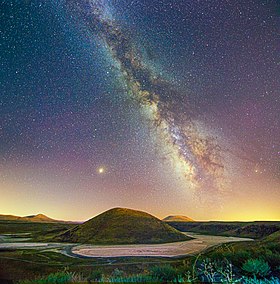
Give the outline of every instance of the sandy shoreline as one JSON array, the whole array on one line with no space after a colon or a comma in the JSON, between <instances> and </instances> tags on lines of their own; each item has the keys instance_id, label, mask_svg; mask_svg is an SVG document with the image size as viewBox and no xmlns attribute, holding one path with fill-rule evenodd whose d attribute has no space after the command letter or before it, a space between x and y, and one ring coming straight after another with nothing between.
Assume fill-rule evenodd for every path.
<instances>
[{"instance_id":1,"label":"sandy shoreline","mask_svg":"<svg viewBox=\"0 0 280 284\"><path fill-rule=\"evenodd\" d=\"M187 241L171 243L142 245L143 244L133 245L126 245L106 246L86 245L82 245L76 246L72 248L72 253L77 256L90 257L114 257L137 256L148 256L169 257L173 257L185 255L191 255L196 254L212 246L224 243L244 241L252 241L252 239L245 238L229 237L215 236L203 235L188 233L186 234L196 239Z\"/></svg>"},{"instance_id":2,"label":"sandy shoreline","mask_svg":"<svg viewBox=\"0 0 280 284\"><path fill-rule=\"evenodd\" d=\"M0 239L0 249L41 249L43 250L54 249L58 252L71 257L121 257L138 256L147 257L151 256L164 257L173 257L185 255L194 255L210 247L224 243L246 241L252 241L252 239L244 238L203 235L191 233L187 233L185 234L195 239L187 241L159 244L142 244L120 245L84 245L65 243L47 243L23 242L23 239L18 238L18 242L3 242L4 238Z\"/></svg>"}]
</instances>

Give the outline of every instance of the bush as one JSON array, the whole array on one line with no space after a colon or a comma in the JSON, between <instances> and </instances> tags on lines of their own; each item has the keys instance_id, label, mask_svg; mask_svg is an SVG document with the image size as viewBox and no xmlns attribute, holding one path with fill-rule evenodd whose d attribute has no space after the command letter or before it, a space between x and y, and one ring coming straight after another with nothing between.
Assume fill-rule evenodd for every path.
<instances>
[{"instance_id":1,"label":"bush","mask_svg":"<svg viewBox=\"0 0 280 284\"><path fill-rule=\"evenodd\" d=\"M28 281L21 281L18 283L23 284L62 284L70 283L72 282L73 274L69 272L56 272L58 273L53 273L44 278L36 279L38 280Z\"/></svg>"},{"instance_id":2,"label":"bush","mask_svg":"<svg viewBox=\"0 0 280 284\"><path fill-rule=\"evenodd\" d=\"M262 259L248 259L242 266L242 270L255 277L264 277L270 274L270 268L269 264Z\"/></svg>"},{"instance_id":3,"label":"bush","mask_svg":"<svg viewBox=\"0 0 280 284\"><path fill-rule=\"evenodd\" d=\"M139 283L157 283L155 278L154 280L152 276L139 274L140 275L136 275L124 277L112 277L101 283L104 283Z\"/></svg>"},{"instance_id":4,"label":"bush","mask_svg":"<svg viewBox=\"0 0 280 284\"><path fill-rule=\"evenodd\" d=\"M178 277L176 269L169 265L165 265L161 266L156 266L152 267L150 271L150 275L154 278L159 280L160 281L169 282L173 281L177 281Z\"/></svg>"},{"instance_id":5,"label":"bush","mask_svg":"<svg viewBox=\"0 0 280 284\"><path fill-rule=\"evenodd\" d=\"M102 278L102 272L98 270L94 270L96 271L92 271L89 276L88 279L88 281L100 281Z\"/></svg>"},{"instance_id":6,"label":"bush","mask_svg":"<svg viewBox=\"0 0 280 284\"><path fill-rule=\"evenodd\" d=\"M198 273L198 277L204 282L217 283L235 283L235 276L233 272L233 267L231 263L226 260L225 261L221 261L213 260L207 258L202 261L197 269Z\"/></svg>"},{"instance_id":7,"label":"bush","mask_svg":"<svg viewBox=\"0 0 280 284\"><path fill-rule=\"evenodd\" d=\"M123 277L124 275L124 271L121 270L117 268L113 270L115 271L112 272L112 277L117 277L115 278L119 277Z\"/></svg>"},{"instance_id":8,"label":"bush","mask_svg":"<svg viewBox=\"0 0 280 284\"><path fill-rule=\"evenodd\" d=\"M280 282L278 278L265 279L261 280L254 278L252 278L242 277L242 279L241 283L246 284L280 284Z\"/></svg>"}]
</instances>

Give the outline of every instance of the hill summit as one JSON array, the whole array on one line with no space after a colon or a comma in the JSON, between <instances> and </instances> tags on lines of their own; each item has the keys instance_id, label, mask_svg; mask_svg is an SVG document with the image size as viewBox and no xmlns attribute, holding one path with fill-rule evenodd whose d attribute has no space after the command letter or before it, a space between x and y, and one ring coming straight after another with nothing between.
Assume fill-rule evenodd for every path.
<instances>
[{"instance_id":1,"label":"hill summit","mask_svg":"<svg viewBox=\"0 0 280 284\"><path fill-rule=\"evenodd\" d=\"M65 222L63 221L55 220L46 216L47 215L41 214L38 214L36 215L25 216L23 217L12 215L0 215L0 220L3 221L18 221L25 222L48 223L54 223Z\"/></svg>"},{"instance_id":2,"label":"hill summit","mask_svg":"<svg viewBox=\"0 0 280 284\"><path fill-rule=\"evenodd\" d=\"M56 220L50 218L43 214L36 214L38 215L33 215L22 217L26 220L34 221L45 222L56 222Z\"/></svg>"},{"instance_id":3,"label":"hill summit","mask_svg":"<svg viewBox=\"0 0 280 284\"><path fill-rule=\"evenodd\" d=\"M162 220L164 221L167 222L194 222L194 220L186 216L180 215L171 215L166 217Z\"/></svg>"},{"instance_id":4,"label":"hill summit","mask_svg":"<svg viewBox=\"0 0 280 284\"><path fill-rule=\"evenodd\" d=\"M190 240L190 238L153 216L147 213L130 209L122 208L113 208L89 220L84 223L73 228L57 236L54 240L59 241L84 243L93 244L126 244L161 243Z\"/></svg>"}]
</instances>

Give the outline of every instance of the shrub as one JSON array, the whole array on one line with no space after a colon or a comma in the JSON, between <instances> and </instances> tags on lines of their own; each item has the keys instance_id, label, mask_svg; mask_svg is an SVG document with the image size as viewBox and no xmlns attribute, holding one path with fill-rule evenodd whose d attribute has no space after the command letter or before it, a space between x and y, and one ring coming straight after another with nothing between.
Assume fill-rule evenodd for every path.
<instances>
[{"instance_id":1,"label":"shrub","mask_svg":"<svg viewBox=\"0 0 280 284\"><path fill-rule=\"evenodd\" d=\"M242 270L255 277L264 277L270 274L270 268L269 264L262 259L248 259L242 266Z\"/></svg>"},{"instance_id":2,"label":"shrub","mask_svg":"<svg viewBox=\"0 0 280 284\"><path fill-rule=\"evenodd\" d=\"M199 278L204 282L211 282L209 283L219 282L220 278L218 273L216 267L217 266L216 261L211 260L207 258L207 259L202 260L202 261L197 269L199 273L198 274Z\"/></svg>"},{"instance_id":3,"label":"shrub","mask_svg":"<svg viewBox=\"0 0 280 284\"><path fill-rule=\"evenodd\" d=\"M70 283L72 282L73 274L69 272L63 271L65 272L59 272L50 274L46 277L31 281L21 281L18 283L23 284L62 284Z\"/></svg>"},{"instance_id":4,"label":"shrub","mask_svg":"<svg viewBox=\"0 0 280 284\"><path fill-rule=\"evenodd\" d=\"M88 279L88 281L100 281L102 278L102 272L98 270L94 270L96 271L92 271L89 276Z\"/></svg>"},{"instance_id":5,"label":"shrub","mask_svg":"<svg viewBox=\"0 0 280 284\"><path fill-rule=\"evenodd\" d=\"M177 281L178 277L176 269L169 265L164 265L162 266L156 266L152 267L150 271L150 275L154 278L165 282Z\"/></svg>"},{"instance_id":6,"label":"shrub","mask_svg":"<svg viewBox=\"0 0 280 284\"><path fill-rule=\"evenodd\" d=\"M139 283L157 283L155 279L152 276L139 274L140 275L136 275L124 277L112 277L101 283L103 283Z\"/></svg>"},{"instance_id":7,"label":"shrub","mask_svg":"<svg viewBox=\"0 0 280 284\"><path fill-rule=\"evenodd\" d=\"M124 271L121 270L117 268L113 270L115 271L112 272L112 277L123 277L124 275Z\"/></svg>"},{"instance_id":8,"label":"shrub","mask_svg":"<svg viewBox=\"0 0 280 284\"><path fill-rule=\"evenodd\" d=\"M242 277L242 279L241 283L246 284L280 284L280 280L277 278L265 279L261 280L254 278L252 278Z\"/></svg>"},{"instance_id":9,"label":"shrub","mask_svg":"<svg viewBox=\"0 0 280 284\"><path fill-rule=\"evenodd\" d=\"M213 260L206 258L199 265L197 269L197 275L200 280L204 282L217 283L240 283L240 279L235 276L234 272L234 268L231 262L229 262L226 258L222 261Z\"/></svg>"}]
</instances>

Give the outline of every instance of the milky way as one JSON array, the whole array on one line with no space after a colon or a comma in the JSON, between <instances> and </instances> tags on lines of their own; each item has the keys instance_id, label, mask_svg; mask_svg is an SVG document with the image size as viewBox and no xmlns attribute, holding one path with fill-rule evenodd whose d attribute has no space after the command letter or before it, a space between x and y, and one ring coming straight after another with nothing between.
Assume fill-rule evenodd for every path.
<instances>
[{"instance_id":1,"label":"milky way","mask_svg":"<svg viewBox=\"0 0 280 284\"><path fill-rule=\"evenodd\" d=\"M153 0L71 0L27 1L5 0L0 5L1 16L0 97L0 213L27 215L41 212L56 219L84 220L112 207L127 207L146 211L161 217L172 214L187 215L196 220L279 220L280 142L279 119L279 1Z\"/></svg>"},{"instance_id":2,"label":"milky way","mask_svg":"<svg viewBox=\"0 0 280 284\"><path fill-rule=\"evenodd\" d=\"M193 117L195 116L193 108L184 97L173 87L171 83L157 75L145 65L131 38L127 36L118 23L106 14L106 5L100 1L88 1L68 1L68 7L72 13L84 21L93 36L98 36L104 41L112 56L119 66L129 93L138 102L140 106L146 109L153 122L157 129L166 151L167 158L172 161L173 167L183 175L187 184L187 188L191 188L201 193L205 191L218 194L225 190L224 183L224 176L225 168L222 156L221 148L216 140L206 131L202 131L201 127Z\"/></svg>"}]
</instances>

